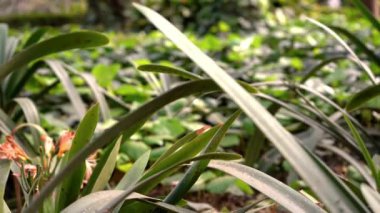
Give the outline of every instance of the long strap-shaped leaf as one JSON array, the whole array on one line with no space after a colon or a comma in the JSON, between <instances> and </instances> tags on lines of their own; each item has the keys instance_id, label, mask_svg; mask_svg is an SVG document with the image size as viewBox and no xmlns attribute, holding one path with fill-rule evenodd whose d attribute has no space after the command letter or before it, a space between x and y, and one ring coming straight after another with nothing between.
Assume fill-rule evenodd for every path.
<instances>
[{"instance_id":1,"label":"long strap-shaped leaf","mask_svg":"<svg viewBox=\"0 0 380 213\"><path fill-rule=\"evenodd\" d=\"M122 133L128 130L128 135L132 135L137 130L136 126L140 125L154 113L166 105L181 98L194 94L211 92L221 90L212 80L200 80L186 83L170 90L147 103L142 106L121 119L121 120L98 137L90 144L85 147L57 174L47 182L45 186L41 190L39 196L36 196L31 204L24 212L34 212L38 210L43 201L54 189L57 185L65 179L65 177L77 167L79 163L83 161L96 150L110 143Z\"/></svg>"},{"instance_id":2,"label":"long strap-shaped leaf","mask_svg":"<svg viewBox=\"0 0 380 213\"><path fill-rule=\"evenodd\" d=\"M4 64L0 66L0 81L4 79L8 74L26 65L30 62L44 56L54 53L67 50L79 48L87 48L99 46L104 45L108 43L108 38L103 35L99 33L87 31L77 32L61 35L48 39L36 44L32 45L25 49L21 52L14 56L11 60Z\"/></svg>"},{"instance_id":3,"label":"long strap-shaped leaf","mask_svg":"<svg viewBox=\"0 0 380 213\"><path fill-rule=\"evenodd\" d=\"M125 191L119 190L109 190L107 191L100 191L83 197L72 204L62 211L62 213L91 212L97 212L103 205L107 204L107 201L114 199L122 194ZM163 203L156 199L137 193L133 193L124 199L127 200L139 200L144 202L148 202L151 204L164 209L179 213L193 213L193 211L179 207Z\"/></svg>"},{"instance_id":4,"label":"long strap-shaped leaf","mask_svg":"<svg viewBox=\"0 0 380 213\"><path fill-rule=\"evenodd\" d=\"M32 123L38 125L40 125L40 119L38 111L36 106L32 100L28 98L24 97L19 97L21 98L15 98L14 101L18 103L24 114L27 123ZM40 142L40 139L38 131L34 129L31 129L31 132L33 136L33 143L36 151L37 150L38 150L40 145L39 140Z\"/></svg>"},{"instance_id":5,"label":"long strap-shaped leaf","mask_svg":"<svg viewBox=\"0 0 380 213\"><path fill-rule=\"evenodd\" d=\"M77 115L81 118L85 115L86 111L86 108L84 103L76 89L71 81L71 80L68 74L60 62L55 60L46 60L46 62L50 67L54 73L59 79L64 87L70 100L76 111Z\"/></svg>"},{"instance_id":6,"label":"long strap-shaped leaf","mask_svg":"<svg viewBox=\"0 0 380 213\"><path fill-rule=\"evenodd\" d=\"M236 177L240 179L278 203L282 206L286 208L291 212L296 212L298 213L303 212L307 213L316 212L324 212L323 210L308 199L288 186L279 181L272 177L260 171L255 169L235 162L219 161L214 160L209 163L208 167L213 168L219 170Z\"/></svg>"},{"instance_id":7,"label":"long strap-shaped leaf","mask_svg":"<svg viewBox=\"0 0 380 213\"><path fill-rule=\"evenodd\" d=\"M66 64L62 65L69 71L83 78L87 84L90 88L94 98L99 105L103 121L107 121L112 118L111 115L109 107L102 92L102 88L100 87L96 81L95 77L89 73L83 72L79 72L73 67Z\"/></svg>"},{"instance_id":8,"label":"long strap-shaped leaf","mask_svg":"<svg viewBox=\"0 0 380 213\"><path fill-rule=\"evenodd\" d=\"M314 19L306 17L306 20L315 25L321 28L335 38L346 50L352 57L352 58L366 73L373 84L377 84L376 79L370 68L363 62L347 44L340 36L331 29L325 25L318 21Z\"/></svg>"},{"instance_id":9,"label":"long strap-shaped leaf","mask_svg":"<svg viewBox=\"0 0 380 213\"><path fill-rule=\"evenodd\" d=\"M195 183L204 170L206 169L209 162L209 160L202 160L204 161L199 161L192 164L178 184L167 196L163 201L170 204L177 204L187 192ZM230 126L236 118L240 115L241 111L239 110L233 114L225 123L225 124L218 129L202 152L203 153L215 152L221 140L222 140Z\"/></svg>"},{"instance_id":10,"label":"long strap-shaped leaf","mask_svg":"<svg viewBox=\"0 0 380 213\"><path fill-rule=\"evenodd\" d=\"M8 176L10 172L10 169L11 161L7 160L0 160L0 212L2 212L5 208L5 203L3 199L7 181L8 180Z\"/></svg>"},{"instance_id":11,"label":"long strap-shaped leaf","mask_svg":"<svg viewBox=\"0 0 380 213\"><path fill-rule=\"evenodd\" d=\"M242 109L255 123L267 137L291 164L300 175L310 186L313 190L332 212L358 212L367 211L366 207L359 201L353 203L353 194L339 187L324 172L320 167L305 151L297 142L290 133L285 130L273 116L258 102L209 57L198 48L183 34L174 26L159 14L148 8L138 4L133 5L176 45L185 53L214 80Z\"/></svg>"}]
</instances>

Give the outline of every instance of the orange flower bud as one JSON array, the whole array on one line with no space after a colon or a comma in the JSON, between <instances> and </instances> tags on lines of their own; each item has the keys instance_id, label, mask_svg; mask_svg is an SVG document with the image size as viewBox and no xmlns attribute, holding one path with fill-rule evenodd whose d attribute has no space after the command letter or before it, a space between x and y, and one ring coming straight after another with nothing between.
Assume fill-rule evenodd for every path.
<instances>
[{"instance_id":1,"label":"orange flower bud","mask_svg":"<svg viewBox=\"0 0 380 213\"><path fill-rule=\"evenodd\" d=\"M66 132L62 133L58 140L58 141L59 146L58 157L62 157L66 151L67 152L71 148L73 137L74 139L75 133L72 131L64 131Z\"/></svg>"}]
</instances>

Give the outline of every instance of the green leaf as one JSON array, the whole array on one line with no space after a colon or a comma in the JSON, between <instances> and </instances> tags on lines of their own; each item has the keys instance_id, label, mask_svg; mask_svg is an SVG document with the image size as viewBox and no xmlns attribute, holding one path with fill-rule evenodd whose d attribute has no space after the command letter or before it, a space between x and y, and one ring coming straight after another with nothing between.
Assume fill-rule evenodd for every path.
<instances>
[{"instance_id":1,"label":"green leaf","mask_svg":"<svg viewBox=\"0 0 380 213\"><path fill-rule=\"evenodd\" d=\"M355 94L354 94L348 102L346 106L346 108L348 111L352 111L358 108L362 105L374 98L380 95L380 85L375 85L366 88Z\"/></svg>"},{"instance_id":2,"label":"green leaf","mask_svg":"<svg viewBox=\"0 0 380 213\"><path fill-rule=\"evenodd\" d=\"M152 132L164 138L164 139L173 140L177 138L181 135L186 131L182 124L180 120L176 118L159 118L154 124L151 129Z\"/></svg>"},{"instance_id":3,"label":"green leaf","mask_svg":"<svg viewBox=\"0 0 380 213\"><path fill-rule=\"evenodd\" d=\"M90 212L96 212L107 204L107 201L111 200L121 195L124 192L121 190L109 190L105 191L100 191L86 196L81 198L72 204L62 211L62 213L69 213ZM148 202L150 204L163 209L169 210L173 212L180 213L195 213L192 211L179 207L163 203L156 199L140 194L136 193L132 193L124 199L127 200L138 200L144 202Z\"/></svg>"},{"instance_id":4,"label":"green leaf","mask_svg":"<svg viewBox=\"0 0 380 213\"><path fill-rule=\"evenodd\" d=\"M308 69L305 74L300 81L300 84L302 84L306 82L309 78L313 76L326 65L343 59L347 59L347 56L336 56L334 57L328 58L324 60L323 60L317 64Z\"/></svg>"},{"instance_id":5,"label":"green leaf","mask_svg":"<svg viewBox=\"0 0 380 213\"><path fill-rule=\"evenodd\" d=\"M336 39L346 50L351 56L351 59L361 67L365 72L368 76L371 81L375 86L376 82L376 79L370 68L363 62L347 44L340 36L331 29L325 25L311 18L306 17L306 20L315 25L321 28Z\"/></svg>"},{"instance_id":6,"label":"green leaf","mask_svg":"<svg viewBox=\"0 0 380 213\"><path fill-rule=\"evenodd\" d=\"M351 1L362 13L371 23L380 33L380 24L377 19L373 16L371 10L370 12L366 5L363 4L362 0L351 0ZM374 1L373 3L375 3Z\"/></svg>"},{"instance_id":7,"label":"green leaf","mask_svg":"<svg viewBox=\"0 0 380 213\"><path fill-rule=\"evenodd\" d=\"M125 189L135 184L139 181L142 176L149 161L150 151L148 151L142 155L133 165L131 169L125 174L118 184L115 189Z\"/></svg>"},{"instance_id":8,"label":"green leaf","mask_svg":"<svg viewBox=\"0 0 380 213\"><path fill-rule=\"evenodd\" d=\"M159 182L164 178L177 169L182 165L184 165L190 162L195 161L209 159L235 160L240 158L241 156L236 154L230 153L208 153L180 161L173 164L156 173L141 181L137 184L127 189L121 194L119 196L112 200L106 205L103 208L97 209L102 212L106 212L113 208L123 200L130 194L135 191L139 191L143 188L146 188L147 185L151 185L151 182Z\"/></svg>"},{"instance_id":9,"label":"green leaf","mask_svg":"<svg viewBox=\"0 0 380 213\"><path fill-rule=\"evenodd\" d=\"M124 136L127 140L126 134L130 136L141 127L141 126L151 115L159 110L166 105L181 98L194 94L211 92L220 91L220 88L211 80L199 80L185 83L170 90L164 93L123 117L113 126L106 130L100 135L93 140L91 144L86 145L68 164L46 183L45 187L41 189L39 196L35 197L30 204L25 210L25 212L36 212L44 199L52 193L55 187L82 162L91 154L98 149L101 148L115 140L120 134L124 133Z\"/></svg>"},{"instance_id":10,"label":"green leaf","mask_svg":"<svg viewBox=\"0 0 380 213\"><path fill-rule=\"evenodd\" d=\"M359 133L352 123L347 117L348 116L344 116L344 118L350 129L352 134L354 137L357 143L361 153L363 156L369 168L376 183L376 186L379 191L380 188L380 179L378 176L377 170L374 162L369 151L366 146L365 143L361 137Z\"/></svg>"},{"instance_id":11,"label":"green leaf","mask_svg":"<svg viewBox=\"0 0 380 213\"><path fill-rule=\"evenodd\" d=\"M109 145L102 155L98 161L96 166L85 189L83 190L82 195L86 195L94 192L103 190L106 186L108 184L109 180L111 177L115 167L117 158L122 138L121 135L115 142Z\"/></svg>"},{"instance_id":12,"label":"green leaf","mask_svg":"<svg viewBox=\"0 0 380 213\"><path fill-rule=\"evenodd\" d=\"M123 143L121 148L121 152L127 154L129 158L135 161L145 153L150 150L150 147L144 143L142 142L126 141L128 142Z\"/></svg>"},{"instance_id":13,"label":"green leaf","mask_svg":"<svg viewBox=\"0 0 380 213\"><path fill-rule=\"evenodd\" d=\"M32 33L27 40L24 45L23 48L26 48L36 43L45 35L48 30L48 28L44 27L40 28L38 28L32 32Z\"/></svg>"},{"instance_id":14,"label":"green leaf","mask_svg":"<svg viewBox=\"0 0 380 213\"><path fill-rule=\"evenodd\" d=\"M201 174L206 169L209 162L208 160L203 160L205 161L200 161L193 163L187 171L182 179L179 183L169 194L164 200L165 203L175 204L180 201L183 197L190 189L196 182ZM241 111L239 110L234 113L231 116L221 127L217 129L216 133L212 135L212 138L208 140L211 141L207 145L202 152L202 154L206 153L215 152L221 141L225 135L227 131L232 124L235 119L240 115Z\"/></svg>"},{"instance_id":15,"label":"green leaf","mask_svg":"<svg viewBox=\"0 0 380 213\"><path fill-rule=\"evenodd\" d=\"M99 105L95 105L89 109L85 116L80 123L76 131L75 136L72 142L72 145L70 149L62 160L62 166L66 165L67 163L71 161L76 154L84 147L88 144L94 133L95 129L97 125L99 114ZM58 211L62 209L77 199L83 180L86 168L85 159L77 164L79 164L77 168L75 168L73 172L69 174L66 174L63 182L60 188L58 188L57 195L57 209Z\"/></svg>"},{"instance_id":16,"label":"green leaf","mask_svg":"<svg viewBox=\"0 0 380 213\"><path fill-rule=\"evenodd\" d=\"M346 36L348 39L356 45L358 49L365 53L371 61L372 62L376 63L379 67L380 65L380 57L376 55L376 53L367 47L368 46L364 43L357 37L353 34L347 30L341 27L335 26L329 26L331 29Z\"/></svg>"},{"instance_id":17,"label":"green leaf","mask_svg":"<svg viewBox=\"0 0 380 213\"><path fill-rule=\"evenodd\" d=\"M96 79L98 84L103 87L108 87L111 85L112 81L120 69L120 64L105 65L103 64L97 64L92 70L92 74L95 78Z\"/></svg>"},{"instance_id":18,"label":"green leaf","mask_svg":"<svg viewBox=\"0 0 380 213\"><path fill-rule=\"evenodd\" d=\"M308 199L299 193L288 186L260 171L250 167L233 162L219 161L214 160L209 163L208 167L222 171L228 174L240 179L267 196L279 204L287 209L291 212L324 212L324 210L319 207Z\"/></svg>"},{"instance_id":19,"label":"green leaf","mask_svg":"<svg viewBox=\"0 0 380 213\"><path fill-rule=\"evenodd\" d=\"M214 194L221 194L226 193L229 187L233 186L236 180L236 178L235 177L227 176L223 176L214 179L209 182L206 187L207 191Z\"/></svg>"},{"instance_id":20,"label":"green leaf","mask_svg":"<svg viewBox=\"0 0 380 213\"><path fill-rule=\"evenodd\" d=\"M6 205L4 200L4 196L6 185L8 178L9 172L10 174L10 169L11 161L7 160L0 160L0 212L2 212L5 208L6 210Z\"/></svg>"},{"instance_id":21,"label":"green leaf","mask_svg":"<svg viewBox=\"0 0 380 213\"><path fill-rule=\"evenodd\" d=\"M342 148L335 147L331 145L318 145L338 155L344 159L357 169L357 170L363 177L371 187L376 188L376 184L373 177L371 175L368 171L368 168L366 167L360 162L351 155L344 150L340 149Z\"/></svg>"},{"instance_id":22,"label":"green leaf","mask_svg":"<svg viewBox=\"0 0 380 213\"><path fill-rule=\"evenodd\" d=\"M24 97L19 97L21 98L15 98L14 101L19 105L22 110L26 120L28 124L29 123L40 125L40 119L38 111L36 106L32 100L28 98ZM40 137L38 131L32 128L31 130L30 130L33 136L33 142L35 150L39 150L40 145Z\"/></svg>"},{"instance_id":23,"label":"green leaf","mask_svg":"<svg viewBox=\"0 0 380 213\"><path fill-rule=\"evenodd\" d=\"M147 170L144 175L142 179L143 180L150 177L151 176L176 163L197 155L207 144L211 139L217 131L219 128L218 126L210 129L206 132L200 135L191 141L182 146L180 149L165 158L165 159L161 160L159 164L156 164ZM156 184L158 183L154 182L151 182L149 187L148 185L145 190L148 191ZM144 192L146 191L141 191Z\"/></svg>"},{"instance_id":24,"label":"green leaf","mask_svg":"<svg viewBox=\"0 0 380 213\"><path fill-rule=\"evenodd\" d=\"M362 184L360 188L363 195L369 205L373 211L373 212L377 212L380 208L380 194L376 191L370 187L364 184Z\"/></svg>"},{"instance_id":25,"label":"green leaf","mask_svg":"<svg viewBox=\"0 0 380 213\"><path fill-rule=\"evenodd\" d=\"M148 64L146 65L142 65L137 67L138 70L150 72L164 73L168 74L177 75L184 78L192 80L198 80L202 79L202 77L192 73L188 71L181 68L167 66L163 65L155 64Z\"/></svg>"},{"instance_id":26,"label":"green leaf","mask_svg":"<svg viewBox=\"0 0 380 213\"><path fill-rule=\"evenodd\" d=\"M176 28L164 18L162 16L148 8L135 3L134 6L145 16L176 45L185 53L203 70L217 83L254 122L258 127L292 165L301 177L305 180L324 203L332 212L339 212L343 211L350 212L364 211L365 207L357 203L353 203L351 199L343 192L319 166L298 143L290 133L285 130L273 116L255 99L236 82L208 56L201 51L193 44ZM339 205L336 204L339 200Z\"/></svg>"},{"instance_id":27,"label":"green leaf","mask_svg":"<svg viewBox=\"0 0 380 213\"><path fill-rule=\"evenodd\" d=\"M90 88L93 96L96 101L99 105L103 121L105 122L111 119L112 118L111 116L109 107L106 101L103 93L107 91L103 92L103 88L102 88L98 85L94 76L89 73L83 72L79 72L73 67L66 64L63 64L63 66L73 73L82 77Z\"/></svg>"},{"instance_id":28,"label":"green leaf","mask_svg":"<svg viewBox=\"0 0 380 213\"><path fill-rule=\"evenodd\" d=\"M47 65L49 65L51 69L54 73L59 79L64 87L72 105L73 105L78 116L81 118L85 115L86 111L86 108L84 103L79 94L66 70L64 68L61 62L56 60L46 60Z\"/></svg>"},{"instance_id":29,"label":"green leaf","mask_svg":"<svg viewBox=\"0 0 380 213\"><path fill-rule=\"evenodd\" d=\"M75 32L57 36L43 41L30 46L19 53L13 57L10 61L0 66L0 80L2 80L9 74L14 71L19 69L26 65L30 62L47 55L54 53L72 49L81 48L87 48L99 46L104 45L108 43L108 39L103 35L99 33L88 31L84 31L80 32Z\"/></svg>"},{"instance_id":30,"label":"green leaf","mask_svg":"<svg viewBox=\"0 0 380 213\"><path fill-rule=\"evenodd\" d=\"M163 154L159 157L151 167L157 166L155 165L158 164L162 161L162 160L166 158L176 151L185 144L193 140L198 135L195 131L186 135L177 141Z\"/></svg>"}]
</instances>

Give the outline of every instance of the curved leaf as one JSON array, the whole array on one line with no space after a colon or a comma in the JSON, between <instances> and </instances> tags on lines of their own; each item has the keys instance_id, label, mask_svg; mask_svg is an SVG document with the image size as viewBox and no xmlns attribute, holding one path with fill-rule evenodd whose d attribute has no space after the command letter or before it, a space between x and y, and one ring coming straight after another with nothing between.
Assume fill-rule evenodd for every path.
<instances>
[{"instance_id":1,"label":"curved leaf","mask_svg":"<svg viewBox=\"0 0 380 213\"><path fill-rule=\"evenodd\" d=\"M188 191L195 183L204 170L206 169L209 162L209 160L204 160L202 161L194 162L186 172L184 176L173 190L168 194L164 200L165 203L174 204L178 203ZM202 152L203 153L215 152L230 126L231 126L234 120L242 113L238 110L218 129Z\"/></svg>"},{"instance_id":2,"label":"curved leaf","mask_svg":"<svg viewBox=\"0 0 380 213\"><path fill-rule=\"evenodd\" d=\"M143 188L150 184L152 182L158 182L181 166L193 161L203 160L208 159L234 160L238 159L242 156L236 154L230 153L219 153L216 152L212 153L208 153L204 154L177 162L167 167L159 172L152 175L127 189L121 194L102 208L98 210L102 212L107 212L114 208L114 207L122 201L126 197L130 194L135 191L139 191Z\"/></svg>"},{"instance_id":3,"label":"curved leaf","mask_svg":"<svg viewBox=\"0 0 380 213\"><path fill-rule=\"evenodd\" d=\"M111 119L111 115L109 107L107 103L103 94L102 89L98 84L94 76L88 73L83 72L79 72L73 67L66 64L63 64L67 69L73 73L82 77L90 88L93 96L99 105L103 121L107 121Z\"/></svg>"},{"instance_id":4,"label":"curved leaf","mask_svg":"<svg viewBox=\"0 0 380 213\"><path fill-rule=\"evenodd\" d=\"M26 65L30 62L44 56L54 53L72 49L81 48L87 48L100 46L108 43L108 38L103 35L99 33L88 31L84 31L80 32L75 32L57 36L43 41L32 45L27 48L23 50L6 63L1 65L0 66L0 80L2 80L10 73Z\"/></svg>"},{"instance_id":5,"label":"curved leaf","mask_svg":"<svg viewBox=\"0 0 380 213\"><path fill-rule=\"evenodd\" d=\"M371 61L375 63L379 66L380 66L380 57L376 55L376 53L372 50L367 47L365 43L364 43L357 37L353 34L347 30L341 27L335 26L330 26L332 25L328 26L333 30L344 35L352 42L363 52L366 54Z\"/></svg>"},{"instance_id":6,"label":"curved leaf","mask_svg":"<svg viewBox=\"0 0 380 213\"><path fill-rule=\"evenodd\" d=\"M376 85L368 87L367 88L353 95L351 99L348 102L346 106L346 108L348 111L352 111L358 108L370 100L380 95L380 85Z\"/></svg>"},{"instance_id":7,"label":"curved leaf","mask_svg":"<svg viewBox=\"0 0 380 213\"><path fill-rule=\"evenodd\" d=\"M373 84L376 84L376 79L370 68L358 57L355 53L340 36L331 29L325 25L311 18L306 17L306 20L315 25L321 28L336 39L346 50L352 57L352 58L366 73Z\"/></svg>"},{"instance_id":8,"label":"curved leaf","mask_svg":"<svg viewBox=\"0 0 380 213\"><path fill-rule=\"evenodd\" d=\"M279 204L287 209L291 212L324 212L324 210L319 207L301 194L284 184L270 176L260 171L250 167L233 162L217 161L214 160L209 163L208 167L213 168L219 170L236 177L242 180L254 188L267 196Z\"/></svg>"},{"instance_id":9,"label":"curved leaf","mask_svg":"<svg viewBox=\"0 0 380 213\"><path fill-rule=\"evenodd\" d=\"M380 33L380 24L376 18L372 15L371 11L369 11L367 7L363 4L362 0L351 0L351 1L362 13L371 23Z\"/></svg>"},{"instance_id":10,"label":"curved leaf","mask_svg":"<svg viewBox=\"0 0 380 213\"><path fill-rule=\"evenodd\" d=\"M106 191L100 191L86 196L81 198L72 204L62 211L62 213L95 212L99 209L104 207L103 206L107 204L107 201L111 200L122 194L124 192L121 190L110 190ZM137 193L132 193L124 199L127 200L139 200L143 202L149 202L149 204L174 212L180 213L184 212L185 213L193 213L193 211L179 207L167 204L161 202L157 199L153 198Z\"/></svg>"},{"instance_id":11,"label":"curved leaf","mask_svg":"<svg viewBox=\"0 0 380 213\"><path fill-rule=\"evenodd\" d=\"M155 64L148 64L146 65L142 65L137 67L138 70L152 72L164 73L168 74L172 74L180 76L187 79L194 80L198 80L202 79L202 77L187 71L181 68L167 66L163 65Z\"/></svg>"},{"instance_id":12,"label":"curved leaf","mask_svg":"<svg viewBox=\"0 0 380 213\"><path fill-rule=\"evenodd\" d=\"M363 195L369 205L374 212L378 212L380 209L380 195L379 193L368 186L364 184L362 184L360 188Z\"/></svg>"},{"instance_id":13,"label":"curved leaf","mask_svg":"<svg viewBox=\"0 0 380 213\"><path fill-rule=\"evenodd\" d=\"M116 189L125 189L135 184L139 181L142 176L149 161L150 154L150 150L149 150L140 157L139 158L133 165L131 168L124 176L120 181L116 187Z\"/></svg>"},{"instance_id":14,"label":"curved leaf","mask_svg":"<svg viewBox=\"0 0 380 213\"><path fill-rule=\"evenodd\" d=\"M48 28L44 27L40 28L38 28L32 32L32 33L28 38L23 47L24 48L26 48L38 42L45 34L48 30Z\"/></svg>"},{"instance_id":15,"label":"curved leaf","mask_svg":"<svg viewBox=\"0 0 380 213\"><path fill-rule=\"evenodd\" d=\"M80 123L76 131L75 136L72 142L72 145L69 151L67 152L62 160L61 165L63 166L69 163L76 154L84 147L88 144L94 133L95 129L97 125L99 114L99 105L95 105L89 109L85 116ZM77 168L73 169L73 172L65 175L64 180L62 184L58 189L57 194L57 210L60 210L71 203L76 200L79 194L86 168L85 159L77 163L79 164Z\"/></svg>"},{"instance_id":16,"label":"curved leaf","mask_svg":"<svg viewBox=\"0 0 380 213\"><path fill-rule=\"evenodd\" d=\"M122 138L121 135L117 140L106 149L101 157L98 161L97 164L85 189L83 190L82 195L86 195L97 191L103 190L108 183L108 182L111 177L114 170Z\"/></svg>"},{"instance_id":17,"label":"curved leaf","mask_svg":"<svg viewBox=\"0 0 380 213\"><path fill-rule=\"evenodd\" d=\"M69 98L76 111L77 115L81 118L85 115L86 112L86 108L84 103L75 87L72 82L68 74L60 62L56 60L46 60L45 62L49 65L51 69L57 77L58 77L66 91Z\"/></svg>"},{"instance_id":18,"label":"curved leaf","mask_svg":"<svg viewBox=\"0 0 380 213\"><path fill-rule=\"evenodd\" d=\"M27 122L28 123L32 123L38 125L40 125L40 119L38 111L33 101L28 98L24 97L20 98L15 98L14 101L18 103L18 104L22 110L24 115ZM38 131L32 128L31 131L33 138L35 150L39 150L40 142L39 144L40 138Z\"/></svg>"},{"instance_id":19,"label":"curved leaf","mask_svg":"<svg viewBox=\"0 0 380 213\"><path fill-rule=\"evenodd\" d=\"M311 67L311 68L307 70L305 74L300 81L301 84L305 83L309 78L313 76L321 69L328 64L339 60L346 59L347 59L347 56L336 56L334 57L328 58Z\"/></svg>"},{"instance_id":20,"label":"curved leaf","mask_svg":"<svg viewBox=\"0 0 380 213\"><path fill-rule=\"evenodd\" d=\"M208 56L192 43L177 28L156 12L134 2L134 6L152 23L199 66L203 70L209 75L254 122L266 136L292 165L301 177L309 184L312 189L328 207L333 212L339 212L343 211L350 212L356 212L365 210L365 207L359 202L353 202L350 195L341 189L320 167L306 152L289 132L285 130L277 120L254 98L246 91Z\"/></svg>"}]
</instances>

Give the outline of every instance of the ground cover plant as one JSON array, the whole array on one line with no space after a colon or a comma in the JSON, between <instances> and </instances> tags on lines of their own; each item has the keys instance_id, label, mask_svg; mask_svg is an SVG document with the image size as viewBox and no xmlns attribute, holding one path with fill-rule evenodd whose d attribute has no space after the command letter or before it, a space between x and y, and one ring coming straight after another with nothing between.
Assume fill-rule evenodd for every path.
<instances>
[{"instance_id":1,"label":"ground cover plant","mask_svg":"<svg viewBox=\"0 0 380 213\"><path fill-rule=\"evenodd\" d=\"M2 132L0 178L0 209L6 212L16 209L26 212L94 212L123 211L156 212L229 211L227 207L217 210L211 206L189 201L187 195L195 191L207 191L213 194L232 193L247 201L231 211L244 212L263 208L278 211L303 212L374 212L378 209L380 180L377 134L378 108L378 57L375 50L376 38L365 44L352 32L342 27L323 24L316 19L303 16L295 21L287 20L277 11L275 20L283 24L278 27L270 26L267 35L247 35L244 39L229 31L226 23L218 22L214 30L229 39L222 40L210 34L200 39L193 33L183 33L158 13L142 5L134 4L135 8L161 32L154 31L146 35L137 34L124 38L114 34L108 34L113 43L105 47L109 40L105 35L90 30L50 36L46 28L38 29L20 41L8 35L8 26L2 25L0 30L1 64L0 68L1 92L0 128ZM372 35L376 36L380 30L378 22L359 1L352 1L363 15ZM270 24L274 16L264 11ZM78 48L94 48L77 51L65 51ZM279 47L274 51L267 51L272 47Z\"/></svg>"}]
</instances>

